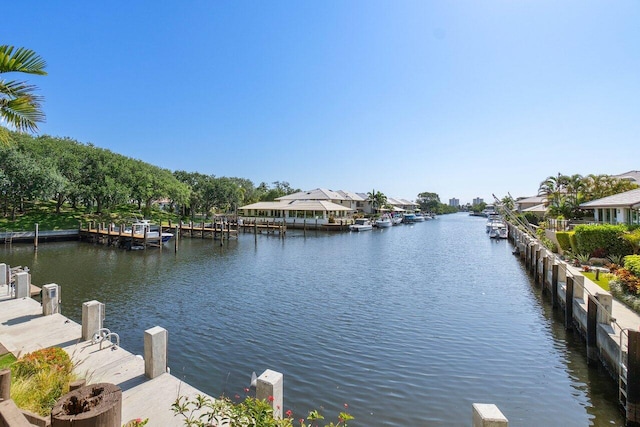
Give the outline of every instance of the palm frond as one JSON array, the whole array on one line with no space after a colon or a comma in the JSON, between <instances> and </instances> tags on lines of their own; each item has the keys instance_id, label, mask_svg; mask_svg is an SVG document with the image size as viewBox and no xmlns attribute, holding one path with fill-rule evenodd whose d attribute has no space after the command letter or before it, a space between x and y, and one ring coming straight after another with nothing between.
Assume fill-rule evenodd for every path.
<instances>
[{"instance_id":1,"label":"palm frond","mask_svg":"<svg viewBox=\"0 0 640 427\"><path fill-rule=\"evenodd\" d=\"M22 81L4 81L3 79L0 83L0 96L12 97L15 98L24 96L29 95L34 91L38 89L35 85L31 85L26 82Z\"/></svg>"},{"instance_id":2,"label":"palm frond","mask_svg":"<svg viewBox=\"0 0 640 427\"><path fill-rule=\"evenodd\" d=\"M16 49L12 46L4 45L0 45L0 73L11 72L21 72L30 74L45 75L48 73L43 69L46 67L46 61L32 50L20 47Z\"/></svg>"},{"instance_id":3,"label":"palm frond","mask_svg":"<svg viewBox=\"0 0 640 427\"><path fill-rule=\"evenodd\" d=\"M15 130L22 132L23 131L37 132L37 122L43 122L45 117L40 107L40 97L30 95L26 95L18 98L8 99L0 99L0 114L7 124L15 128Z\"/></svg>"}]
</instances>

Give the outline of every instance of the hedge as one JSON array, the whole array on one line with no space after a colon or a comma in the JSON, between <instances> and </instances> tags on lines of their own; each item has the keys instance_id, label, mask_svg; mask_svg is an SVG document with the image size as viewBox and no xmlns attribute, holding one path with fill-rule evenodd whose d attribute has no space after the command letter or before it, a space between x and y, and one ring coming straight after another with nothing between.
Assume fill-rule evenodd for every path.
<instances>
[{"instance_id":1,"label":"hedge","mask_svg":"<svg viewBox=\"0 0 640 427\"><path fill-rule=\"evenodd\" d=\"M570 235L576 234L573 232L556 232L556 238L558 242L558 244L563 251L572 250L571 241Z\"/></svg>"},{"instance_id":2,"label":"hedge","mask_svg":"<svg viewBox=\"0 0 640 427\"><path fill-rule=\"evenodd\" d=\"M640 255L630 255L625 257L624 262L624 268L628 270L633 274L638 277L640 277Z\"/></svg>"},{"instance_id":3,"label":"hedge","mask_svg":"<svg viewBox=\"0 0 640 427\"><path fill-rule=\"evenodd\" d=\"M595 257L605 257L609 255L626 255L632 253L632 249L627 241L621 238L622 235L627 229L625 225L600 224L602 225L579 225L574 228L577 249L577 253L584 254L588 254Z\"/></svg>"}]
</instances>

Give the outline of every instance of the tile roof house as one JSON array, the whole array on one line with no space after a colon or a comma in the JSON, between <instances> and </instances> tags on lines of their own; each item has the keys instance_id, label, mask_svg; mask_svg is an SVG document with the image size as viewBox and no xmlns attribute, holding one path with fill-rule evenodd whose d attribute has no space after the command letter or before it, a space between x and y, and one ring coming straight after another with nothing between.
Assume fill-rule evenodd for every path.
<instances>
[{"instance_id":1,"label":"tile roof house","mask_svg":"<svg viewBox=\"0 0 640 427\"><path fill-rule=\"evenodd\" d=\"M616 224L640 224L640 188L580 204L581 209L593 210L595 221Z\"/></svg>"}]
</instances>

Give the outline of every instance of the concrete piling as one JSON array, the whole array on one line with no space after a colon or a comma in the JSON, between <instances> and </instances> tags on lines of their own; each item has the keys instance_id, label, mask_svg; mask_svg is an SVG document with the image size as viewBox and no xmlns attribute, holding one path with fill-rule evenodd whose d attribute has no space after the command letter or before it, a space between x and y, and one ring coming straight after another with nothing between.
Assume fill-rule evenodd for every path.
<instances>
[{"instance_id":1,"label":"concrete piling","mask_svg":"<svg viewBox=\"0 0 640 427\"><path fill-rule=\"evenodd\" d=\"M160 326L157 326L144 331L144 350L145 376L150 379L152 379L167 372L167 355L168 331Z\"/></svg>"},{"instance_id":2,"label":"concrete piling","mask_svg":"<svg viewBox=\"0 0 640 427\"><path fill-rule=\"evenodd\" d=\"M82 340L87 341L92 339L93 335L103 328L103 305L99 302L95 300L82 303Z\"/></svg>"},{"instance_id":3,"label":"concrete piling","mask_svg":"<svg viewBox=\"0 0 640 427\"><path fill-rule=\"evenodd\" d=\"M59 286L56 284L47 284L42 287L42 301L43 315L50 315L54 314L59 313Z\"/></svg>"},{"instance_id":4,"label":"concrete piling","mask_svg":"<svg viewBox=\"0 0 640 427\"><path fill-rule=\"evenodd\" d=\"M272 370L267 369L258 377L256 387L256 398L258 399L267 400L271 405L273 410L274 418L278 419L282 419L283 397L283 374Z\"/></svg>"},{"instance_id":5,"label":"concrete piling","mask_svg":"<svg viewBox=\"0 0 640 427\"><path fill-rule=\"evenodd\" d=\"M502 413L496 405L492 404L488 404L472 403L473 417L473 427L508 427L508 420Z\"/></svg>"},{"instance_id":6,"label":"concrete piling","mask_svg":"<svg viewBox=\"0 0 640 427\"><path fill-rule=\"evenodd\" d=\"M9 284L9 267L4 263L0 263L0 286L4 286Z\"/></svg>"},{"instance_id":7,"label":"concrete piling","mask_svg":"<svg viewBox=\"0 0 640 427\"><path fill-rule=\"evenodd\" d=\"M31 280L29 272L20 272L15 274L15 298L18 299L23 298L30 297Z\"/></svg>"}]
</instances>

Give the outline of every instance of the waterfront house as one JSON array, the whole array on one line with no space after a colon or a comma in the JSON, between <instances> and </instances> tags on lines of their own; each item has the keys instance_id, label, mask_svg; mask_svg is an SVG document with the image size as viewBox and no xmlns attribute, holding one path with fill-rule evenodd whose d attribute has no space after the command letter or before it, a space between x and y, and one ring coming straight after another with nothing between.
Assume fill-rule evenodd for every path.
<instances>
[{"instance_id":1,"label":"waterfront house","mask_svg":"<svg viewBox=\"0 0 640 427\"><path fill-rule=\"evenodd\" d=\"M594 220L598 222L614 224L640 224L640 189L636 189L580 204L580 208L594 211Z\"/></svg>"},{"instance_id":2,"label":"waterfront house","mask_svg":"<svg viewBox=\"0 0 640 427\"><path fill-rule=\"evenodd\" d=\"M547 196L539 196L526 197L520 198L514 202L515 210L520 213L529 212L533 212L537 214L541 212L543 217L546 209Z\"/></svg>"},{"instance_id":3,"label":"waterfront house","mask_svg":"<svg viewBox=\"0 0 640 427\"><path fill-rule=\"evenodd\" d=\"M317 188L313 190L300 192L277 198L275 201L265 201L255 203L238 208L238 213L241 218L249 220L257 219L290 225L307 223L320 226L332 222L339 222L348 220L356 210L353 206L359 201L335 191Z\"/></svg>"}]
</instances>

